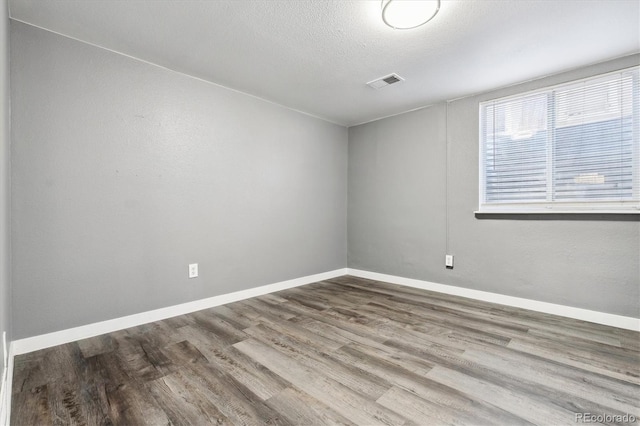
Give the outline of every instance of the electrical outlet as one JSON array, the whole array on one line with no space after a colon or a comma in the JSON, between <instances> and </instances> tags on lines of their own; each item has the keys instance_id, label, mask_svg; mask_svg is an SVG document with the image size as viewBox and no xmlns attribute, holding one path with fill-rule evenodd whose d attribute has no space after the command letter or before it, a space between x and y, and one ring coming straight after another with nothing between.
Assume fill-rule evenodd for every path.
<instances>
[{"instance_id":1,"label":"electrical outlet","mask_svg":"<svg viewBox=\"0 0 640 426\"><path fill-rule=\"evenodd\" d=\"M196 263L192 264L189 264L189 268L188 270L189 274L189 278L194 278L198 277L198 264Z\"/></svg>"},{"instance_id":2,"label":"electrical outlet","mask_svg":"<svg viewBox=\"0 0 640 426\"><path fill-rule=\"evenodd\" d=\"M454 256L452 255L446 255L445 258L445 264L446 268L451 269L453 269Z\"/></svg>"}]
</instances>

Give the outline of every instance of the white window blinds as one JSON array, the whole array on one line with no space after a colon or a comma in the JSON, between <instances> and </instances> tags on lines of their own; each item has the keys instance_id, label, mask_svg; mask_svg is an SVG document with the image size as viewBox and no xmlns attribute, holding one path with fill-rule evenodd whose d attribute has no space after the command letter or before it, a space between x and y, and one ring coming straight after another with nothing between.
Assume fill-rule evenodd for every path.
<instances>
[{"instance_id":1,"label":"white window blinds","mask_svg":"<svg viewBox=\"0 0 640 426\"><path fill-rule=\"evenodd\" d=\"M608 74L530 93L480 103L480 142L480 211L486 210L549 209L559 211L598 210L607 211L632 210L640 208L640 151L638 134L640 129L638 67L624 71Z\"/></svg>"}]
</instances>

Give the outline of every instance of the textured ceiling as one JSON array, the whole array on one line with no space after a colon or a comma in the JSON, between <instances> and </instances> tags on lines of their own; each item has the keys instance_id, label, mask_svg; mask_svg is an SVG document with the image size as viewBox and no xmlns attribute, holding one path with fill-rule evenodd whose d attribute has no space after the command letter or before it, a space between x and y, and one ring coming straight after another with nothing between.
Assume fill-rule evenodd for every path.
<instances>
[{"instance_id":1,"label":"textured ceiling","mask_svg":"<svg viewBox=\"0 0 640 426\"><path fill-rule=\"evenodd\" d=\"M523 81L640 51L640 0L444 0L439 13L430 23L413 30L394 30L385 26L380 19L380 1L312 0L218 0L212 1L158 0L10 0L10 13L12 18L244 92L347 126L358 124L442 101ZM400 74L406 81L378 90L371 89L364 83L393 72Z\"/></svg>"}]
</instances>

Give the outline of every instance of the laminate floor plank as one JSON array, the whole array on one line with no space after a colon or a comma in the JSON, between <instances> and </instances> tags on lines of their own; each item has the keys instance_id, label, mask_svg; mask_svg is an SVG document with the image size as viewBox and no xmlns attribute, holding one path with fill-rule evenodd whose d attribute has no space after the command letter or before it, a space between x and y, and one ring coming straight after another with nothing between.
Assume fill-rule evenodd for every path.
<instances>
[{"instance_id":1,"label":"laminate floor plank","mask_svg":"<svg viewBox=\"0 0 640 426\"><path fill-rule=\"evenodd\" d=\"M284 297L287 301L292 302L292 301L300 305L319 311L323 311L332 308L333 306L325 302L322 297L315 295L311 295L304 293L299 292L294 287L289 293L284 293Z\"/></svg>"},{"instance_id":2,"label":"laminate floor plank","mask_svg":"<svg viewBox=\"0 0 640 426\"><path fill-rule=\"evenodd\" d=\"M411 354L387 345L377 344L375 346L363 345L359 343L352 343L335 352L338 353L349 348L355 349L363 353L366 358L370 358L374 360L378 358L385 360L417 374L426 375L436 364L425 358Z\"/></svg>"},{"instance_id":3,"label":"laminate floor plank","mask_svg":"<svg viewBox=\"0 0 640 426\"><path fill-rule=\"evenodd\" d=\"M25 354L14 357L11 425L237 425L461 425L576 424L576 414L588 413L629 418L637 424L640 417L640 333L532 311L356 277L342 276ZM617 424L615 417L607 417L604 424Z\"/></svg>"},{"instance_id":4,"label":"laminate floor plank","mask_svg":"<svg viewBox=\"0 0 640 426\"><path fill-rule=\"evenodd\" d=\"M480 381L487 389L493 386L511 390L514 397L523 397L535 404L542 404L555 409L559 408L569 411L577 409L581 412L605 412L622 415L631 412L627 409L626 413L605 406L594 400L587 400L584 394L570 392L567 387L552 387L545 381L535 380L520 374L514 374L514 370L504 367L500 363L495 366L488 366L463 357L443 355L415 344L389 340L386 344L412 352L416 355L421 355L437 364L435 368L442 368L464 374L471 381ZM432 370L427 373L426 377L432 377Z\"/></svg>"},{"instance_id":5,"label":"laminate floor plank","mask_svg":"<svg viewBox=\"0 0 640 426\"><path fill-rule=\"evenodd\" d=\"M49 376L47 366L45 362L45 354L50 352L50 348L14 357L14 373L12 387L12 395L19 393L26 392L44 386L53 381Z\"/></svg>"},{"instance_id":6,"label":"laminate floor plank","mask_svg":"<svg viewBox=\"0 0 640 426\"><path fill-rule=\"evenodd\" d=\"M273 318L277 318L280 320L287 320L296 316L296 312L290 312L286 310L286 304L283 308L283 303L273 304L265 300L261 300L262 296L257 298L244 300L243 303L251 306L259 312L268 314L265 319Z\"/></svg>"},{"instance_id":7,"label":"laminate floor plank","mask_svg":"<svg viewBox=\"0 0 640 426\"><path fill-rule=\"evenodd\" d=\"M36 386L24 391L18 392L12 395L12 409L11 413L12 419L12 424L17 425L49 425L53 424L53 420L49 406L49 400L48 385L45 384L40 386Z\"/></svg>"},{"instance_id":8,"label":"laminate floor plank","mask_svg":"<svg viewBox=\"0 0 640 426\"><path fill-rule=\"evenodd\" d=\"M176 372L148 383L146 387L154 398L164 410L173 425L186 425L209 424L218 425L233 424L208 398L199 388L192 385L189 382L181 372Z\"/></svg>"},{"instance_id":9,"label":"laminate floor plank","mask_svg":"<svg viewBox=\"0 0 640 426\"><path fill-rule=\"evenodd\" d=\"M274 349L262 343L252 339L248 339L235 345L235 347L293 383L298 388L324 403L354 423L366 425L396 425L405 423L406 419L343 385L332 379L326 377L314 370L305 367Z\"/></svg>"},{"instance_id":10,"label":"laminate floor plank","mask_svg":"<svg viewBox=\"0 0 640 426\"><path fill-rule=\"evenodd\" d=\"M228 339L213 332L208 328L204 328L198 325L189 325L181 328L179 334L181 338L180 341L187 340L195 344L197 340L201 344L216 348L221 348L228 347L237 342L243 340L243 339ZM204 349L199 346L201 345L196 345L200 349ZM244 332L244 338L248 337Z\"/></svg>"},{"instance_id":11,"label":"laminate floor plank","mask_svg":"<svg viewBox=\"0 0 640 426\"><path fill-rule=\"evenodd\" d=\"M620 371L605 364L591 362L591 360L579 356L575 356L554 348L550 348L531 342L527 342L513 339L508 345L509 348L534 355L551 360L556 361L592 372L611 377L619 380L626 381L635 385L640 386L640 377L633 372L638 366L629 365L627 371Z\"/></svg>"},{"instance_id":12,"label":"laminate floor plank","mask_svg":"<svg viewBox=\"0 0 640 426\"><path fill-rule=\"evenodd\" d=\"M571 411L557 407L554 405L542 403L523 394L501 386L469 376L461 372L440 366L436 366L426 375L431 379L465 393L475 398L480 398L489 403L505 410L534 424L543 424L558 425L571 424L576 417Z\"/></svg>"},{"instance_id":13,"label":"laminate floor plank","mask_svg":"<svg viewBox=\"0 0 640 426\"><path fill-rule=\"evenodd\" d=\"M323 286L313 292L323 297L325 301L331 305L331 307L338 307L340 303L345 302L343 307L349 307L366 304L374 300L382 300L379 296L373 293L354 288L348 292L341 291L345 288L330 281L323 281Z\"/></svg>"},{"instance_id":14,"label":"laminate floor plank","mask_svg":"<svg viewBox=\"0 0 640 426\"><path fill-rule=\"evenodd\" d=\"M286 299L281 297L274 293L270 293L272 294L266 294L259 297L259 299L270 303L280 303L287 302L287 300Z\"/></svg>"},{"instance_id":15,"label":"laminate floor plank","mask_svg":"<svg viewBox=\"0 0 640 426\"><path fill-rule=\"evenodd\" d=\"M283 336L264 326L258 326L247 330L253 338L274 348L290 358L295 360L303 366L316 370L321 374L338 382L351 389L372 399L376 399L380 396L390 387L389 383L354 364L345 364L331 355L332 350L325 353L313 347L306 348L299 339L291 336Z\"/></svg>"},{"instance_id":16,"label":"laminate floor plank","mask_svg":"<svg viewBox=\"0 0 640 426\"><path fill-rule=\"evenodd\" d=\"M393 299L397 299L409 305L425 303L432 305L439 305L450 308L455 311L466 312L479 316L476 320L486 320L493 316L499 323L504 322L504 326L510 325L521 328L539 327L552 330L559 328L571 330L572 333L579 333L585 331L589 333L599 333L605 336L615 335L620 336L625 336L637 341L637 333L630 331L563 317L502 305L434 292L376 281L369 285L369 291L378 292ZM366 288L366 284L355 282L346 282L345 285L360 288Z\"/></svg>"},{"instance_id":17,"label":"laminate floor plank","mask_svg":"<svg viewBox=\"0 0 640 426\"><path fill-rule=\"evenodd\" d=\"M141 382L157 379L172 372L173 368L170 361L154 347L146 345L145 337L138 335L129 335L117 340L118 344L118 350L113 352L118 359L119 357L119 363L123 370L130 376Z\"/></svg>"},{"instance_id":18,"label":"laminate floor plank","mask_svg":"<svg viewBox=\"0 0 640 426\"><path fill-rule=\"evenodd\" d=\"M470 424L477 422L484 424L515 424L524 423L523 419L485 402L473 399L461 392L431 380L423 375L408 370L390 361L371 355L367 356L354 347L346 346L336 351L336 355L348 360L366 362L368 370L393 384L389 391L401 389L422 400L431 403L417 409L422 413L427 406L436 411L440 409L449 417L452 410L460 415L460 420L467 419L461 423L469 422L470 418L476 420ZM389 401L394 399L399 393L393 392L394 397L390 399L390 395L386 394L376 401L399 413L412 412L404 409L402 404L395 408L389 405ZM415 414L408 417L415 421ZM446 423L456 424L456 421L447 421ZM387 403L381 403L383 399Z\"/></svg>"},{"instance_id":19,"label":"laminate floor plank","mask_svg":"<svg viewBox=\"0 0 640 426\"><path fill-rule=\"evenodd\" d=\"M240 352L232 346L224 347L212 343L206 333L194 328L187 327L183 329L184 331L184 336L190 344L197 348L200 353L206 357L209 362L215 363L226 370L261 399L266 400L288 387L290 383L272 372Z\"/></svg>"},{"instance_id":20,"label":"laminate floor plank","mask_svg":"<svg viewBox=\"0 0 640 426\"><path fill-rule=\"evenodd\" d=\"M188 381L203 393L210 402L214 404L219 411L234 424L259 424L288 425L288 421L269 407L256 395L240 382L231 374L227 373L224 367L211 362L198 356L197 362L185 363L182 371L184 379ZM172 346L172 350L179 352L186 352L185 356L191 357L194 352L190 345L180 344Z\"/></svg>"},{"instance_id":21,"label":"laminate floor plank","mask_svg":"<svg viewBox=\"0 0 640 426\"><path fill-rule=\"evenodd\" d=\"M355 425L349 420L318 400L303 392L294 387L290 387L285 389L267 400L267 404L278 412L282 413L293 425Z\"/></svg>"},{"instance_id":22,"label":"laminate floor plank","mask_svg":"<svg viewBox=\"0 0 640 426\"><path fill-rule=\"evenodd\" d=\"M513 396L526 397L529 401L554 407L558 407L568 410L580 409L584 412L608 412L614 414L624 414L591 400L586 400L583 394L571 394L566 387L555 388L544 381L532 380L521 375L514 375L508 368L494 368L466 359L460 359L456 357L443 357L439 354L431 352L415 345L390 340L387 344L424 356L439 366L460 373L464 373L469 380L477 380L488 386L497 386L504 389L509 389L513 391ZM431 370L426 376L431 377Z\"/></svg>"},{"instance_id":23,"label":"laminate floor plank","mask_svg":"<svg viewBox=\"0 0 640 426\"><path fill-rule=\"evenodd\" d=\"M228 346L243 340L247 338L247 336L243 331L236 328L230 323L219 317L215 314L208 314L200 312L192 314L198 328L205 330L211 335L220 340L223 346Z\"/></svg>"},{"instance_id":24,"label":"laminate floor plank","mask_svg":"<svg viewBox=\"0 0 640 426\"><path fill-rule=\"evenodd\" d=\"M533 369L531 364L524 368L525 363L522 358L499 356L490 353L474 350L469 350L462 356L466 359L490 369L494 369L498 366L501 373L505 373L514 378L536 383L541 386L552 388L556 391L574 394L606 407L619 412L633 414L640 419L640 408L637 404L638 392L634 387L619 381L614 389L594 385L586 381L587 375L583 374L571 379L564 373L562 368L545 368L548 366L537 364Z\"/></svg>"},{"instance_id":25,"label":"laminate floor plank","mask_svg":"<svg viewBox=\"0 0 640 426\"><path fill-rule=\"evenodd\" d=\"M448 329L437 325L430 325L426 326L411 326L404 328L413 335L419 336L420 338L456 348L460 350L465 350L475 347L485 348L502 347L506 347L511 340L511 338L497 336L492 333L483 333Z\"/></svg>"},{"instance_id":26,"label":"laminate floor plank","mask_svg":"<svg viewBox=\"0 0 640 426\"><path fill-rule=\"evenodd\" d=\"M94 381L99 387L100 402L113 424L127 425L132 424L169 424L170 422L165 412L150 395L142 383L137 380L123 364L122 358L118 356L116 352L112 352L94 356L87 361L94 376Z\"/></svg>"},{"instance_id":27,"label":"laminate floor plank","mask_svg":"<svg viewBox=\"0 0 640 426\"><path fill-rule=\"evenodd\" d=\"M255 325L262 321L269 321L275 323L281 322L284 319L279 316L271 314L271 313L264 309L257 308L250 303L247 303L247 301L240 301L227 305L227 306L237 314L243 316L247 318L251 321L251 325Z\"/></svg>"},{"instance_id":28,"label":"laminate floor plank","mask_svg":"<svg viewBox=\"0 0 640 426\"><path fill-rule=\"evenodd\" d=\"M200 312L210 312L214 314L228 322L233 325L240 330L255 325L255 322L243 315L238 313L233 310L229 308L229 305L223 305L207 309Z\"/></svg>"},{"instance_id":29,"label":"laminate floor plank","mask_svg":"<svg viewBox=\"0 0 640 426\"><path fill-rule=\"evenodd\" d=\"M613 365L620 370L628 370L628 366L640 365L640 352L618 346L613 346L599 342L571 336L565 336L559 333L554 333L550 337L548 332L541 335L531 331L526 334L511 340L518 340L545 346L545 347L561 349L566 353L585 358L591 361L603 364ZM640 373L640 368L632 368L630 372Z\"/></svg>"},{"instance_id":30,"label":"laminate floor plank","mask_svg":"<svg viewBox=\"0 0 640 426\"><path fill-rule=\"evenodd\" d=\"M607 335L599 333L590 333L582 330L578 331L568 328L563 329L562 333L558 333L551 329L531 327L528 333L539 338L547 338L552 340L556 340L566 338L570 338L576 341L581 341L588 343L594 344L594 343L606 345L612 347L616 347L626 350L638 352L640 348L636 347L623 347L622 338L611 334ZM611 348L607 348L608 351Z\"/></svg>"},{"instance_id":31,"label":"laminate floor plank","mask_svg":"<svg viewBox=\"0 0 640 426\"><path fill-rule=\"evenodd\" d=\"M640 335L633 334L633 331L629 330L621 330L628 333L623 334L615 333L616 337L621 341L621 347L628 349L634 350L640 352Z\"/></svg>"},{"instance_id":32,"label":"laminate floor plank","mask_svg":"<svg viewBox=\"0 0 640 426\"><path fill-rule=\"evenodd\" d=\"M309 320L316 321L316 324L323 324L338 334L355 341L381 342L387 339L374 332L379 324L383 323L369 320L363 321L362 318L357 321L354 319L353 315L347 316L338 313L330 309L320 313L314 312L303 312L299 317L289 320L289 322L303 322ZM369 322L367 327L362 322ZM339 342L341 339L337 339Z\"/></svg>"},{"instance_id":33,"label":"laminate floor plank","mask_svg":"<svg viewBox=\"0 0 640 426\"><path fill-rule=\"evenodd\" d=\"M443 408L437 407L437 405L430 401L425 401L411 393L395 387L393 387L376 401L381 405L395 412L402 412L404 416L414 424L430 424L437 425L456 424L451 422L454 417L454 415L448 407ZM459 414L455 419L461 424L465 424L465 420L470 425L470 419L466 419ZM416 404L415 398L418 400Z\"/></svg>"},{"instance_id":34,"label":"laminate floor plank","mask_svg":"<svg viewBox=\"0 0 640 426\"><path fill-rule=\"evenodd\" d=\"M193 323L189 315L182 315L174 317L168 318L159 322L166 325L171 328L176 329L187 325L191 325Z\"/></svg>"},{"instance_id":35,"label":"laminate floor plank","mask_svg":"<svg viewBox=\"0 0 640 426\"><path fill-rule=\"evenodd\" d=\"M462 311L424 302L414 301L402 301L398 298L391 298L386 301L386 306L382 306L378 305L379 308L390 311L394 310L400 312L409 324L421 321L431 324L438 324L444 327L471 332L493 334L505 338L523 335L529 331L529 327L518 324L512 324L499 318L492 318L480 315L472 314ZM376 306L374 303L369 305Z\"/></svg>"},{"instance_id":36,"label":"laminate floor plank","mask_svg":"<svg viewBox=\"0 0 640 426\"><path fill-rule=\"evenodd\" d=\"M599 336L605 343L611 339L621 340L623 346L636 350L640 348L640 333L634 331L568 318L502 305L407 287L377 281L362 279L349 279L352 277L341 277L337 279L345 286L361 289L375 293L379 293L393 300L399 300L407 304L407 310L411 310L413 305L419 305L425 303L432 305L438 305L474 315L468 319L486 320L490 319L502 324L509 329L514 327L521 330L535 329L553 331L562 330L564 334L576 337L585 336Z\"/></svg>"},{"instance_id":37,"label":"laminate floor plank","mask_svg":"<svg viewBox=\"0 0 640 426\"><path fill-rule=\"evenodd\" d=\"M258 325L244 330L245 333L251 335L251 331L260 328L269 328L271 333L276 336L290 336L304 342L304 344L318 349L319 350L334 350L343 345L341 342L330 339L314 333L294 322L287 321L279 322L265 321Z\"/></svg>"},{"instance_id":38,"label":"laminate floor plank","mask_svg":"<svg viewBox=\"0 0 640 426\"><path fill-rule=\"evenodd\" d=\"M104 411L97 398L97 392L89 386L84 385L80 385L76 382L71 383L57 382L55 386L48 387L49 392L48 399L50 412L53 424L76 425L85 425L89 424L104 425L111 424L111 420Z\"/></svg>"},{"instance_id":39,"label":"laminate floor plank","mask_svg":"<svg viewBox=\"0 0 640 426\"><path fill-rule=\"evenodd\" d=\"M342 338L345 344L337 350L331 353L336 354L345 347L356 347L364 353L365 357L380 358L386 360L403 367L410 371L426 374L434 365L422 359L382 344L388 338L384 336L378 336L378 340L369 339L332 325L328 324L324 324L314 320L302 320L304 326L313 330L317 333L334 340L338 341ZM365 362L367 360L360 360L359 363Z\"/></svg>"},{"instance_id":40,"label":"laminate floor plank","mask_svg":"<svg viewBox=\"0 0 640 426\"><path fill-rule=\"evenodd\" d=\"M81 350L83 356L86 358L103 353L110 352L114 350L114 343L112 338L107 334L91 338L80 340L76 342Z\"/></svg>"},{"instance_id":41,"label":"laminate floor plank","mask_svg":"<svg viewBox=\"0 0 640 426\"><path fill-rule=\"evenodd\" d=\"M526 425L531 423L521 418L495 407L488 409L486 405L474 404L474 400L468 397L461 397L467 402L471 402L466 406L448 395L452 393L448 388L445 398L441 399L437 396L432 399L425 399L424 395L420 395L402 388L394 386L378 400L380 404L403 415L418 424L451 425Z\"/></svg>"}]
</instances>

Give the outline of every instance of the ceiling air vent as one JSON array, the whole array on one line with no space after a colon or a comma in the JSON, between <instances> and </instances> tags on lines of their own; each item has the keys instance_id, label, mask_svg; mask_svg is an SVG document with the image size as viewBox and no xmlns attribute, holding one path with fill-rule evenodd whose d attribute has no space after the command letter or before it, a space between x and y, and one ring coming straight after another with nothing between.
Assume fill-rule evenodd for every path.
<instances>
[{"instance_id":1,"label":"ceiling air vent","mask_svg":"<svg viewBox=\"0 0 640 426\"><path fill-rule=\"evenodd\" d=\"M386 86L405 80L398 75L394 73L377 79L366 83L369 86L375 89L379 89Z\"/></svg>"}]
</instances>

